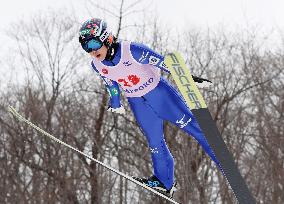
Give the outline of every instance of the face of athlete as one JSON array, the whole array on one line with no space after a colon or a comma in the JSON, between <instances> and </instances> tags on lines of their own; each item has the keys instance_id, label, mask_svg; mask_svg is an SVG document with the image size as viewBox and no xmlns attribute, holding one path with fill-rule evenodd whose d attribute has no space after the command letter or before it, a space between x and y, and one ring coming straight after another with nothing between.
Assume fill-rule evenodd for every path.
<instances>
[{"instance_id":1,"label":"face of athlete","mask_svg":"<svg viewBox=\"0 0 284 204\"><path fill-rule=\"evenodd\" d=\"M107 48L104 44L101 48L95 51L90 52L90 55L94 58L95 58L99 61L103 61L105 59L107 52Z\"/></svg>"}]
</instances>

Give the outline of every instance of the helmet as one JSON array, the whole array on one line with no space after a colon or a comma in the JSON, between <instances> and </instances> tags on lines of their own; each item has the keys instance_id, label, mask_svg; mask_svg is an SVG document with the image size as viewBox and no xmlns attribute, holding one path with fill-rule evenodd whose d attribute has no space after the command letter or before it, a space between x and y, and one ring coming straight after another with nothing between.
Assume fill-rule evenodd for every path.
<instances>
[{"instance_id":1,"label":"helmet","mask_svg":"<svg viewBox=\"0 0 284 204\"><path fill-rule=\"evenodd\" d=\"M108 31L106 22L100 19L96 18L91 19L84 22L80 30L79 31L79 41L81 44L83 49L87 52L91 52L91 51L100 49L103 45L103 44L107 46L108 47L110 47L113 41L113 37L112 33Z\"/></svg>"}]
</instances>

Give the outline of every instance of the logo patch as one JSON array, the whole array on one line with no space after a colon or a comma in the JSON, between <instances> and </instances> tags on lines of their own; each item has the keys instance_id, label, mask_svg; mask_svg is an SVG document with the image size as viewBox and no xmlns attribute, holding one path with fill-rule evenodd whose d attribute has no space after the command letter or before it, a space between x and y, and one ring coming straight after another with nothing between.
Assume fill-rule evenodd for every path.
<instances>
[{"instance_id":1,"label":"logo patch","mask_svg":"<svg viewBox=\"0 0 284 204\"><path fill-rule=\"evenodd\" d=\"M128 93L133 93L144 90L144 89L150 85L150 84L154 82L154 80L155 79L151 78L150 79L137 88L133 89L125 89L124 91Z\"/></svg>"},{"instance_id":2,"label":"logo patch","mask_svg":"<svg viewBox=\"0 0 284 204\"><path fill-rule=\"evenodd\" d=\"M130 75L126 78L128 79L118 79L118 82L122 83L123 86L128 87L132 87L134 85L138 84L140 82L140 78L136 75Z\"/></svg>"},{"instance_id":3,"label":"logo patch","mask_svg":"<svg viewBox=\"0 0 284 204\"><path fill-rule=\"evenodd\" d=\"M157 65L159 63L160 59L154 56L150 56L149 59L149 64L153 65Z\"/></svg>"},{"instance_id":4,"label":"logo patch","mask_svg":"<svg viewBox=\"0 0 284 204\"><path fill-rule=\"evenodd\" d=\"M161 61L159 65L159 67L161 67L167 70L168 68L164 62L165 61Z\"/></svg>"},{"instance_id":5,"label":"logo patch","mask_svg":"<svg viewBox=\"0 0 284 204\"><path fill-rule=\"evenodd\" d=\"M126 66L131 66L133 64L128 61L127 61L122 63Z\"/></svg>"},{"instance_id":6,"label":"logo patch","mask_svg":"<svg viewBox=\"0 0 284 204\"><path fill-rule=\"evenodd\" d=\"M188 125L189 122L191 122L192 118L189 118L188 121L184 122L185 115L183 115L183 117L179 120L176 121L176 123L180 125L180 128L183 128Z\"/></svg>"},{"instance_id":7,"label":"logo patch","mask_svg":"<svg viewBox=\"0 0 284 204\"><path fill-rule=\"evenodd\" d=\"M116 88L112 88L111 91L111 96L115 96L118 95L118 90Z\"/></svg>"},{"instance_id":8,"label":"logo patch","mask_svg":"<svg viewBox=\"0 0 284 204\"><path fill-rule=\"evenodd\" d=\"M159 153L158 150L158 148L150 148L151 153Z\"/></svg>"},{"instance_id":9,"label":"logo patch","mask_svg":"<svg viewBox=\"0 0 284 204\"><path fill-rule=\"evenodd\" d=\"M146 60L149 53L149 51L147 51L146 55L143 50L142 56L138 59L140 60L137 60L141 63Z\"/></svg>"},{"instance_id":10,"label":"logo patch","mask_svg":"<svg viewBox=\"0 0 284 204\"><path fill-rule=\"evenodd\" d=\"M108 74L108 70L105 68L103 68L102 71L103 74Z\"/></svg>"}]
</instances>

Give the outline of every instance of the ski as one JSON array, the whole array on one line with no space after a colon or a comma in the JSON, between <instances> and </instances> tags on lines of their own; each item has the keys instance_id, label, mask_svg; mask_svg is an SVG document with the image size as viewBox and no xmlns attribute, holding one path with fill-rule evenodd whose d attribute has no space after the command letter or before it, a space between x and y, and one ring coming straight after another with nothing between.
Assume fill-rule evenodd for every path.
<instances>
[{"instance_id":1,"label":"ski","mask_svg":"<svg viewBox=\"0 0 284 204\"><path fill-rule=\"evenodd\" d=\"M20 121L21 121L27 124L45 136L66 147L84 156L94 162L95 162L109 170L119 175L141 187L148 190L157 195L167 200L172 203L176 204L180 204L179 203L161 193L139 182L131 177L107 165L77 149L66 143L60 140L55 137L37 126L21 115L16 111L16 109L11 106L9 106L8 109L9 112Z\"/></svg>"},{"instance_id":2,"label":"ski","mask_svg":"<svg viewBox=\"0 0 284 204\"><path fill-rule=\"evenodd\" d=\"M178 88L192 112L200 126L208 142L216 156L221 165L221 169L220 169L228 182L236 198L240 204L254 204L256 203L244 180L239 171L237 166L234 161L232 155L228 149L209 111L205 102L192 77L189 70L186 65L182 57L178 52L174 52L169 54L165 56L165 64L169 69L174 80Z\"/></svg>"}]
</instances>

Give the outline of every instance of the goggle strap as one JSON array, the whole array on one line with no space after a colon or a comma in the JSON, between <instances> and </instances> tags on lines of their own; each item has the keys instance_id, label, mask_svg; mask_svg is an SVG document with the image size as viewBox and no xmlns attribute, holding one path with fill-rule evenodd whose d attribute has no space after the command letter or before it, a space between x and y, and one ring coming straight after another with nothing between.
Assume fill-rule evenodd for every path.
<instances>
[{"instance_id":1,"label":"goggle strap","mask_svg":"<svg viewBox=\"0 0 284 204\"><path fill-rule=\"evenodd\" d=\"M109 33L106 29L101 36L99 38L103 43L107 38L109 35Z\"/></svg>"},{"instance_id":2,"label":"goggle strap","mask_svg":"<svg viewBox=\"0 0 284 204\"><path fill-rule=\"evenodd\" d=\"M99 37L102 31L102 27L103 21L100 21L100 24L99 29L96 34L95 36L97 37L98 35Z\"/></svg>"}]
</instances>

